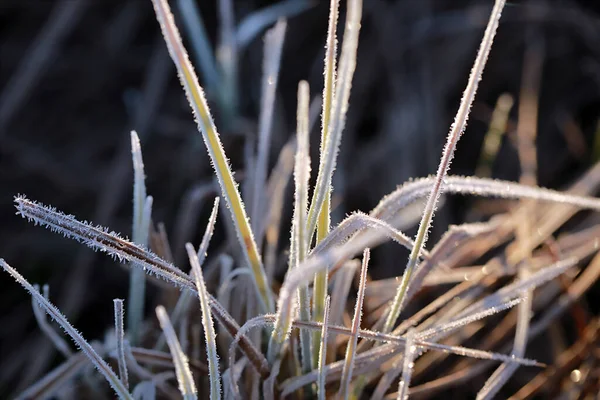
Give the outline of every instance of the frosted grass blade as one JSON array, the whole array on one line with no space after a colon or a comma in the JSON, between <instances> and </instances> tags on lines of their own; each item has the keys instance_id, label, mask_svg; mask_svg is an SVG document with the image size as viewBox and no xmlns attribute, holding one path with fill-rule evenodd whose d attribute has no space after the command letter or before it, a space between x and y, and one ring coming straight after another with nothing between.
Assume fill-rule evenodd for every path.
<instances>
[{"instance_id":1,"label":"frosted grass blade","mask_svg":"<svg viewBox=\"0 0 600 400\"><path fill-rule=\"evenodd\" d=\"M247 263L253 271L255 283L265 309L269 312L274 310L273 300L271 290L266 279L262 263L236 183L232 176L231 169L212 118L203 90L200 86L181 40L168 4L166 0L153 0L155 11L171 56L177 68L179 76L189 102L194 112L200 133L201 132L222 190L223 195L230 210L240 245Z\"/></svg>"},{"instance_id":2,"label":"frosted grass blade","mask_svg":"<svg viewBox=\"0 0 600 400\"><path fill-rule=\"evenodd\" d=\"M419 252L426 244L435 209L443 188L443 182L451 163L457 143L465 129L472 104L488 57L499 22L500 16L506 0L497 0L492 11L473 67L470 74L468 83L463 95L460 106L449 134L447 140L432 189L427 202L415 240L415 245L412 250L400 284L392 304L389 309L383 330L387 332L391 332L400 312L400 306L406 293L407 286L418 261Z\"/></svg>"},{"instance_id":3,"label":"frosted grass blade","mask_svg":"<svg viewBox=\"0 0 600 400\"><path fill-rule=\"evenodd\" d=\"M129 389L129 381L124 348L124 320L123 299L114 299L114 308L115 328L115 332L117 347L117 359L119 372L119 376L125 388Z\"/></svg>"},{"instance_id":4,"label":"frosted grass blade","mask_svg":"<svg viewBox=\"0 0 600 400\"><path fill-rule=\"evenodd\" d=\"M325 304L325 309L323 323L320 338L320 342L318 364L318 371L319 375L318 382L318 400L326 400L326 389L325 374L327 354L327 342L328 332L329 316L330 300L330 296L327 296Z\"/></svg>"},{"instance_id":5,"label":"frosted grass blade","mask_svg":"<svg viewBox=\"0 0 600 400\"><path fill-rule=\"evenodd\" d=\"M209 299L197 253L191 244L187 242L186 247L192 268L192 274L194 275L202 312L202 323L204 328L207 352L207 356L209 368L211 393L210 396L211 400L219 400L221 397L221 382L218 362L216 336L211 311L209 304Z\"/></svg>"},{"instance_id":6,"label":"frosted grass blade","mask_svg":"<svg viewBox=\"0 0 600 400\"><path fill-rule=\"evenodd\" d=\"M156 314L162 329L164 333L172 356L179 388L184 400L197 400L197 391L191 371L189 367L187 357L182 351L179 341L168 316L167 312L163 306L158 306L156 309Z\"/></svg>"},{"instance_id":7,"label":"frosted grass blade","mask_svg":"<svg viewBox=\"0 0 600 400\"><path fill-rule=\"evenodd\" d=\"M67 359L71 357L73 353L68 344L58 332L56 332L48 322L46 317L46 313L34 296L32 296L32 308L38 325L42 331L51 341L57 350ZM43 290L44 299L49 300L49 296L48 294L49 290L48 285L44 285ZM35 290L39 292L39 285L33 285Z\"/></svg>"}]
</instances>

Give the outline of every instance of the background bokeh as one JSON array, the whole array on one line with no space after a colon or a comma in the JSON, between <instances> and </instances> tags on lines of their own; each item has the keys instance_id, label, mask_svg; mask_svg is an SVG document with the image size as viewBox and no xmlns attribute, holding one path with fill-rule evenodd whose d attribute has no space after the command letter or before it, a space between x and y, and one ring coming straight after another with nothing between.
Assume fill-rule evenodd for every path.
<instances>
[{"instance_id":1,"label":"background bokeh","mask_svg":"<svg viewBox=\"0 0 600 400\"><path fill-rule=\"evenodd\" d=\"M0 255L33 282L50 284L51 297L88 339L101 339L113 316L110 299L127 295L128 274L111 259L31 224L14 215L13 196L18 193L130 236L132 178L129 131L136 128L141 137L149 194L154 195L154 222L164 222L173 247L180 250L185 240L198 241L212 201L210 192L200 204L196 228L185 238L176 235L185 199L212 180L212 169L155 20L150 0L3 0L0 4ZM493 2L478 0L365 0L357 69L335 182L336 220L354 210L370 211L380 198L407 179L434 173ZM598 159L600 103L600 6L590 1L509 1L465 133L459 145L451 173L473 175L493 109L500 94L511 93L518 105L526 52L535 50L542 61L537 142L540 185L560 189L580 175ZM272 165L295 128L296 86L301 78L310 81L312 95L318 95L322 87L322 65L329 1L313 1L308 9L288 20L275 112L270 160ZM27 295L5 274L0 279L0 396L39 377L55 360L51 357L30 365L42 347L49 345L37 329ZM215 93L208 93L224 145L240 180L244 177L244 145L254 141L260 102L262 32L238 53L239 105L234 115L224 116L215 105ZM518 180L520 172L513 131L518 116L516 104L511 111L511 121L491 170L494 178ZM468 200L450 198L436 217L433 240L451 223L461 222L470 208ZM374 253L373 277L396 275L406 256L399 249ZM216 1L198 1L213 49L217 42L219 25ZM235 18L237 22L274 1L235 1ZM318 148L319 129L312 130L313 151ZM220 226L216 238L224 236Z\"/></svg>"}]
</instances>

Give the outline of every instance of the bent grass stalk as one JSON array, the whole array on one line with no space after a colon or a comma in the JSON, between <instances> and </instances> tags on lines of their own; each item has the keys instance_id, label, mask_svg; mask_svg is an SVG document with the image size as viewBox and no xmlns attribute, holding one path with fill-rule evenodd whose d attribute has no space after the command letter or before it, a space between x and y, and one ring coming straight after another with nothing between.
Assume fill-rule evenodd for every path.
<instances>
[{"instance_id":1,"label":"bent grass stalk","mask_svg":"<svg viewBox=\"0 0 600 400\"><path fill-rule=\"evenodd\" d=\"M166 0L152 0L156 15L172 59L177 68L180 80L193 111L200 131L205 143L219 182L224 197L230 210L237 234L245 259L253 272L253 276L263 308L268 312L272 312L274 308L273 298L266 277L258 250L237 185L234 179L214 122L210 113L207 101L189 59L176 26L169 6Z\"/></svg>"},{"instance_id":2,"label":"bent grass stalk","mask_svg":"<svg viewBox=\"0 0 600 400\"><path fill-rule=\"evenodd\" d=\"M405 294L421 250L425 245L437 203L442 191L443 182L449 168L457 144L465 129L472 104L488 57L499 22L501 13L506 0L496 0L473 67L458 111L450 131L438 169L435 181L428 199L415 240L415 245L412 250L400 284L395 297L387 315L383 330L387 333L391 331L400 313Z\"/></svg>"}]
</instances>

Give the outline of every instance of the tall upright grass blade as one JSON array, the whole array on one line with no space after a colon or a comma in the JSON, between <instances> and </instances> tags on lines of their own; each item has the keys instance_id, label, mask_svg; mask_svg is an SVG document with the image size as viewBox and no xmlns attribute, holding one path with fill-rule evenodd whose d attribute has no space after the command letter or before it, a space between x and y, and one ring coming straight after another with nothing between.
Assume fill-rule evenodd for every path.
<instances>
[{"instance_id":1,"label":"tall upright grass blade","mask_svg":"<svg viewBox=\"0 0 600 400\"><path fill-rule=\"evenodd\" d=\"M124 385L128 390L129 386L129 381L124 348L124 320L123 299L113 299L114 307L115 329L115 334L117 346L117 359L119 372L119 376Z\"/></svg>"},{"instance_id":2,"label":"tall upright grass blade","mask_svg":"<svg viewBox=\"0 0 600 400\"><path fill-rule=\"evenodd\" d=\"M320 160L319 169L308 215L307 229L309 241L313 236L316 226L318 217L331 186L332 177L335 166L341 140L341 134L344 128L346 115L348 108L351 87L355 69L362 14L362 0L349 0L347 6L346 21L337 81L335 85L334 96L331 106L331 111L327 137L322 151L323 155Z\"/></svg>"},{"instance_id":3,"label":"tall upright grass blade","mask_svg":"<svg viewBox=\"0 0 600 400\"><path fill-rule=\"evenodd\" d=\"M443 188L443 182L451 163L457 143L465 129L470 110L488 57L499 22L500 16L506 0L496 0L473 67L470 74L468 83L463 95L460 106L450 131L438 169L435 181L427 202L415 240L415 245L412 250L400 284L397 293L389 310L384 327L385 332L391 332L400 312L400 305L405 295L407 286L418 260L419 252L425 245L435 209Z\"/></svg>"},{"instance_id":4,"label":"tall upright grass blade","mask_svg":"<svg viewBox=\"0 0 600 400\"><path fill-rule=\"evenodd\" d=\"M153 5L172 59L176 65L181 82L194 113L220 184L223 195L231 212L237 235L246 261L252 270L260 297L265 309L269 312L274 310L272 294L264 273L262 263L236 183L233 177L215 126L210 113L207 102L181 40L168 4L166 0L153 0Z\"/></svg>"},{"instance_id":5,"label":"tall upright grass blade","mask_svg":"<svg viewBox=\"0 0 600 400\"><path fill-rule=\"evenodd\" d=\"M337 43L337 32L339 0L330 0L329 19L326 45L325 49L324 72L324 81L322 105L322 115L321 136L320 155L321 159L326 156L325 149L329 132L332 108L335 93ZM313 309L313 320L320 322L324 321L324 300L327 296L327 272L321 272L316 274L314 282ZM329 233L330 227L330 214L331 186L326 188L326 194L319 212L317 223L317 243L322 241ZM320 334L317 330L314 335L314 344L320 341Z\"/></svg>"},{"instance_id":6,"label":"tall upright grass blade","mask_svg":"<svg viewBox=\"0 0 600 400\"><path fill-rule=\"evenodd\" d=\"M209 304L209 299L197 253L191 244L187 242L186 247L195 280L202 312L202 323L204 328L210 377L210 396L211 400L217 400L221 398L221 383L218 360L217 351L216 335L213 323L211 310Z\"/></svg>"},{"instance_id":7,"label":"tall upright grass blade","mask_svg":"<svg viewBox=\"0 0 600 400\"><path fill-rule=\"evenodd\" d=\"M325 304L325 309L323 323L320 338L320 342L318 364L319 379L318 380L318 396L319 400L326 400L326 391L325 374L327 354L327 344L328 330L329 318L330 300L330 296L327 296Z\"/></svg>"},{"instance_id":8,"label":"tall upright grass blade","mask_svg":"<svg viewBox=\"0 0 600 400\"><path fill-rule=\"evenodd\" d=\"M148 246L148 232L149 220L147 220L145 211L147 200L147 195L145 183L145 175L141 147L139 138L136 132L132 130L131 137L132 158L134 174L133 195L133 212L132 241L144 247ZM143 270L133 268L130 274L130 283L128 301L128 328L130 339L134 345L138 342L140 326L142 322L144 313L146 278Z\"/></svg>"},{"instance_id":9,"label":"tall upright grass blade","mask_svg":"<svg viewBox=\"0 0 600 400\"><path fill-rule=\"evenodd\" d=\"M42 331L51 341L57 350L66 358L71 357L73 353L67 342L52 327L48 322L46 317L46 313L34 296L32 296L32 308L38 325ZM48 285L44 285L43 290L43 295L46 300L49 300L48 291L49 293ZM35 290L39 292L39 285L34 285Z\"/></svg>"},{"instance_id":10,"label":"tall upright grass blade","mask_svg":"<svg viewBox=\"0 0 600 400\"><path fill-rule=\"evenodd\" d=\"M261 233L264 228L258 225L264 224L263 214L265 185L269 160L272 124L282 51L287 24L285 20L279 20L276 25L266 33L264 39L263 72L261 88L261 105L258 129L258 145L256 163L254 171L252 196L250 200L251 211L250 216L254 233ZM261 241L260 235L257 239L259 248Z\"/></svg>"},{"instance_id":11,"label":"tall upright grass blade","mask_svg":"<svg viewBox=\"0 0 600 400\"><path fill-rule=\"evenodd\" d=\"M179 341L166 311L163 306L158 306L156 309L156 314L162 329L164 333L172 356L179 388L184 400L197 400L197 391L193 377L190 368L189 368L187 356L182 351Z\"/></svg>"},{"instance_id":12,"label":"tall upright grass blade","mask_svg":"<svg viewBox=\"0 0 600 400\"><path fill-rule=\"evenodd\" d=\"M297 268L308 255L308 241L306 229L306 215L308 204L308 194L310 174L309 139L309 124L308 117L310 96L308 83L302 80L298 86L297 125L297 148L294 171L295 184L294 203L294 212L292 224L292 235L290 249L290 268ZM312 369L313 345L311 333L303 330L300 335L302 366L304 372L308 372ZM298 298L300 318L305 321L310 321L310 301L307 284L298 286Z\"/></svg>"},{"instance_id":13,"label":"tall upright grass blade","mask_svg":"<svg viewBox=\"0 0 600 400\"><path fill-rule=\"evenodd\" d=\"M221 88L219 92L221 109L224 115L223 122L226 124L231 124L233 119L237 117L238 105L238 48L235 36L235 18L234 13L233 0L218 0L218 15L219 21L218 42L216 52L216 56L221 74Z\"/></svg>"},{"instance_id":14,"label":"tall upright grass blade","mask_svg":"<svg viewBox=\"0 0 600 400\"><path fill-rule=\"evenodd\" d=\"M368 265L370 257L370 251L368 248L364 250L361 269L359 289L358 291L352 327L352 336L348 342L346 350L346 354L338 396L339 399L348 400L350 393L350 386L354 365L354 360L356 353L356 349L362 313L362 306L363 302L367 276Z\"/></svg>"},{"instance_id":15,"label":"tall upright grass blade","mask_svg":"<svg viewBox=\"0 0 600 400\"><path fill-rule=\"evenodd\" d=\"M64 315L51 303L47 300L21 275L13 268L0 258L0 266L9 274L34 297L45 310L64 330L72 339L105 378L120 399L133 400L131 395L117 376L107 363L103 360L89 343L82 337L80 333L73 328Z\"/></svg>"},{"instance_id":16,"label":"tall upright grass blade","mask_svg":"<svg viewBox=\"0 0 600 400\"><path fill-rule=\"evenodd\" d=\"M46 207L23 197L16 197L15 201L19 212L22 216L73 239L85 244L95 250L99 250L117 258L121 261L128 261L130 265L155 275L171 283L180 289L187 290L197 293L196 287L190 276L149 251L138 246L101 227L96 227L88 223L84 223L77 220L72 216L61 213L52 208ZM266 379L270 373L269 365L264 357L252 344L246 336L240 336L240 347L262 378ZM226 310L209 294L211 308L216 318L232 337L236 336L240 327Z\"/></svg>"}]
</instances>

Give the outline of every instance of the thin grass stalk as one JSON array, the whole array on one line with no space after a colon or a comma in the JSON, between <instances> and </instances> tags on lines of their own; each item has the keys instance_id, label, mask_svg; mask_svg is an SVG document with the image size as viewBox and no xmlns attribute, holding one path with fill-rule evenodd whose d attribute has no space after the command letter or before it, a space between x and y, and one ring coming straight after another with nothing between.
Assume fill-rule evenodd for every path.
<instances>
[{"instance_id":1,"label":"thin grass stalk","mask_svg":"<svg viewBox=\"0 0 600 400\"><path fill-rule=\"evenodd\" d=\"M252 195L250 203L251 210L250 214L252 230L258 234L265 229L258 225L264 225L263 210L265 198L264 194L269 158L273 117L282 51L287 24L285 20L279 20L276 25L265 33L263 51L263 67L261 103L258 130L258 145L256 163L254 170ZM257 246L261 248L262 237L257 236Z\"/></svg>"},{"instance_id":2,"label":"thin grass stalk","mask_svg":"<svg viewBox=\"0 0 600 400\"><path fill-rule=\"evenodd\" d=\"M34 297L45 310L63 329L72 339L105 378L120 399L132 400L134 399L117 376L107 363L98 354L94 349L68 321L64 315L51 302L46 299L19 273L2 259L0 259L0 266L9 274Z\"/></svg>"},{"instance_id":3,"label":"thin grass stalk","mask_svg":"<svg viewBox=\"0 0 600 400\"><path fill-rule=\"evenodd\" d=\"M336 66L337 44L337 31L339 0L330 0L330 6L327 39L325 51L324 70L324 82L322 108L321 142L320 151L321 158L325 157L325 147L329 133L329 128L333 101L335 93ZM324 301L327 296L328 278L328 273L324 271L315 275L313 289L313 320L320 322L324 321ZM325 197L317 219L317 243L321 242L329 233L330 229L330 213L331 187L327 187ZM314 333L313 343L321 342L320 333L318 331ZM313 359L317 359L316 353Z\"/></svg>"},{"instance_id":4,"label":"thin grass stalk","mask_svg":"<svg viewBox=\"0 0 600 400\"><path fill-rule=\"evenodd\" d=\"M198 127L201 132L229 209L236 229L237 236L247 263L253 271L253 276L264 309L271 313L274 309L274 305L271 291L266 279L262 263L236 183L233 177L209 109L203 90L200 86L181 40L168 4L166 0L153 0L153 5L172 59L176 65L181 82L196 118Z\"/></svg>"},{"instance_id":5,"label":"thin grass stalk","mask_svg":"<svg viewBox=\"0 0 600 400\"><path fill-rule=\"evenodd\" d=\"M186 247L192 268L192 272L194 276L200 302L202 313L202 322L204 329L209 370L210 386L210 396L211 400L219 400L221 397L221 383L218 360L216 337L209 301L208 293L204 281L203 275L198 256L192 244L187 243Z\"/></svg>"},{"instance_id":6,"label":"thin grass stalk","mask_svg":"<svg viewBox=\"0 0 600 400\"><path fill-rule=\"evenodd\" d=\"M306 215L308 204L308 190L310 175L309 136L309 104L310 98L308 82L302 81L298 84L297 125L297 150L295 160L294 174L295 182L293 227L292 228L292 240L290 258L292 268L297 268L305 259L308 254L308 242L306 230ZM308 372L312 369L313 345L311 333L303 330L300 334L301 352L301 363L303 372ZM310 321L310 301L307 284L298 286L298 297L300 320Z\"/></svg>"},{"instance_id":7,"label":"thin grass stalk","mask_svg":"<svg viewBox=\"0 0 600 400\"><path fill-rule=\"evenodd\" d=\"M114 308L115 328L115 332L117 347L117 359L119 372L119 376L125 388L129 389L129 381L124 348L124 320L123 299L114 299Z\"/></svg>"},{"instance_id":8,"label":"thin grass stalk","mask_svg":"<svg viewBox=\"0 0 600 400\"><path fill-rule=\"evenodd\" d=\"M148 245L148 230L144 230L145 223L144 218L144 212L147 195L145 183L145 174L140 141L136 131L131 131L131 139L132 157L134 173L133 196L133 214L132 237L133 242L145 247ZM130 283L128 301L128 331L130 339L134 344L138 343L140 326L143 320L144 310L146 278L143 270L135 268L130 271Z\"/></svg>"},{"instance_id":9,"label":"thin grass stalk","mask_svg":"<svg viewBox=\"0 0 600 400\"><path fill-rule=\"evenodd\" d=\"M318 387L318 400L326 400L326 384L325 380L326 372L327 345L328 331L329 318L330 300L330 296L327 296L325 304L325 309L323 323L321 331L318 364L318 371L319 375L317 387Z\"/></svg>"},{"instance_id":10,"label":"thin grass stalk","mask_svg":"<svg viewBox=\"0 0 600 400\"><path fill-rule=\"evenodd\" d=\"M335 95L331 107L331 113L326 141L323 147L323 155L320 160L319 170L308 215L308 226L307 230L309 241L313 236L317 223L317 219L327 194L331 187L332 176L334 171L342 133L348 108L351 87L355 69L362 14L362 0L349 0L347 6L346 21L337 81L335 85Z\"/></svg>"},{"instance_id":11,"label":"thin grass stalk","mask_svg":"<svg viewBox=\"0 0 600 400\"><path fill-rule=\"evenodd\" d=\"M213 203L213 207L197 253L197 257L201 266L203 265L207 255L207 251L213 234L216 223L219 208L220 198L216 197ZM173 324L177 325L183 316L188 311L191 300L193 297L193 293L187 290L183 290L180 294L177 302L170 318ZM158 341L155 347L159 349L164 346L164 334Z\"/></svg>"},{"instance_id":12,"label":"thin grass stalk","mask_svg":"<svg viewBox=\"0 0 600 400\"><path fill-rule=\"evenodd\" d=\"M179 388L184 400L197 400L197 391L192 373L189 367L187 356L183 352L176 334L164 306L158 306L156 309L156 314L165 336L172 356Z\"/></svg>"},{"instance_id":13,"label":"thin grass stalk","mask_svg":"<svg viewBox=\"0 0 600 400\"><path fill-rule=\"evenodd\" d=\"M442 191L443 182L447 174L457 144L465 129L470 111L493 41L498 26L501 13L506 0L496 0L473 67L470 74L468 83L463 95L460 106L450 131L438 169L435 181L427 202L415 239L415 245L412 250L400 284L395 297L388 313L383 332L391 332L400 313L407 287L417 262L421 249L425 246L437 203Z\"/></svg>"},{"instance_id":14,"label":"thin grass stalk","mask_svg":"<svg viewBox=\"0 0 600 400\"><path fill-rule=\"evenodd\" d=\"M73 353L69 345L64 339L48 322L46 317L46 313L34 296L32 296L32 307L36 321L41 330L51 341L56 349L67 359L71 357ZM48 285L43 285L43 295L46 300L50 299L48 294L49 290ZM35 290L39 292L39 285L33 285Z\"/></svg>"},{"instance_id":15,"label":"thin grass stalk","mask_svg":"<svg viewBox=\"0 0 600 400\"><path fill-rule=\"evenodd\" d=\"M201 13L196 1L192 0L177 0L177 4L184 27L192 44L197 65L199 65L208 93L216 93L220 85L221 77L217 69L215 57L210 42L208 34L207 34Z\"/></svg>"},{"instance_id":16,"label":"thin grass stalk","mask_svg":"<svg viewBox=\"0 0 600 400\"><path fill-rule=\"evenodd\" d=\"M358 338L358 332L360 329L360 325L362 313L362 308L366 283L368 266L370 257L370 251L368 248L364 250L360 277L360 281L352 326L352 335L347 344L345 360L338 395L338 399L348 400L350 393L350 387L354 365L354 360L356 353L356 349Z\"/></svg>"},{"instance_id":17,"label":"thin grass stalk","mask_svg":"<svg viewBox=\"0 0 600 400\"><path fill-rule=\"evenodd\" d=\"M415 334L415 329L410 329L407 333L406 338L407 340L405 348L405 352L403 358L402 377L399 383L398 393L397 396L397 400L408 400L408 391L412 374L414 367L414 360L417 355L418 347L414 344Z\"/></svg>"}]
</instances>

